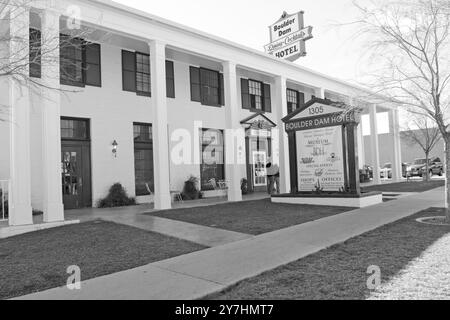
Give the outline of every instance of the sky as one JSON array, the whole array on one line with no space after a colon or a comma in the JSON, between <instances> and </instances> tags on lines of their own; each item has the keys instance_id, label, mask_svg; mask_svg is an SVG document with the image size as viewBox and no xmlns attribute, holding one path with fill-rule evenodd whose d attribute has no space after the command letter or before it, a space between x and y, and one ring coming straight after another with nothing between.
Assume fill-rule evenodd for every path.
<instances>
[{"instance_id":1,"label":"sky","mask_svg":"<svg viewBox=\"0 0 450 320\"><path fill-rule=\"evenodd\" d=\"M251 0L193 0L189 1L183 0L146 1L140 0L115 0L115 1L150 13L212 34L255 49L263 51L265 45L269 43L269 31L268 26L277 21L285 10L289 13L305 11L305 25L314 27L313 33L314 38L307 42L307 57L299 59L296 63L309 68L343 80L354 81L358 79L363 71L363 65L360 61L363 52L361 42L354 39L355 28L341 25L356 20L358 16L358 12L352 4L352 0L283 0L273 1Z\"/></svg>"},{"instance_id":2,"label":"sky","mask_svg":"<svg viewBox=\"0 0 450 320\"><path fill-rule=\"evenodd\" d=\"M276 1L248 0L193 0L189 1L183 0L146 1L140 0L115 0L115 1L188 26L264 52L264 46L270 42L268 27L279 19L284 11L290 14L300 11L305 11L305 26L313 26L313 38L306 43L307 56L299 59L295 63L339 79L355 83L360 82L365 70L363 39L355 38L356 28L347 24L357 20L359 12L353 5L353 0L280 0ZM379 134L390 132L385 114L379 114ZM366 116L363 120L363 130L365 135L370 135L370 126ZM358 0L359 4L365 0Z\"/></svg>"}]
</instances>

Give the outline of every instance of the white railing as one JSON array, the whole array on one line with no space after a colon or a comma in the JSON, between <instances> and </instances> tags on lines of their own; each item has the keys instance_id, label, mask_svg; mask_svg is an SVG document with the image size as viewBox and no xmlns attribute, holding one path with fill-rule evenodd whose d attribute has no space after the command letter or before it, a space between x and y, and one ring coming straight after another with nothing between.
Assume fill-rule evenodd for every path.
<instances>
[{"instance_id":1,"label":"white railing","mask_svg":"<svg viewBox=\"0 0 450 320\"><path fill-rule=\"evenodd\" d=\"M9 202L10 196L10 181L6 180L0 180L0 221L4 221L8 220L9 214L8 216L9 210L8 206L10 202L10 200Z\"/></svg>"}]
</instances>

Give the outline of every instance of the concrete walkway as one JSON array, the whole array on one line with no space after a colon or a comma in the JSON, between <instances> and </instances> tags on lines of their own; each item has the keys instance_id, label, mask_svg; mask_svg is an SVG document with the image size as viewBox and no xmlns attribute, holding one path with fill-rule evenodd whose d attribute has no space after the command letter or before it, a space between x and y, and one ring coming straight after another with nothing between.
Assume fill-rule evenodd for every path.
<instances>
[{"instance_id":1,"label":"concrete walkway","mask_svg":"<svg viewBox=\"0 0 450 320\"><path fill-rule=\"evenodd\" d=\"M281 230L244 240L159 262L142 267L82 282L82 290L70 291L65 288L58 288L36 294L25 296L20 299L67 299L71 300L82 299L158 299L162 300L197 299L223 289L240 281L294 261L356 236L406 217L430 207L441 207L444 203L444 189L440 188L435 190L370 207L349 212Z\"/></svg>"},{"instance_id":2,"label":"concrete walkway","mask_svg":"<svg viewBox=\"0 0 450 320\"><path fill-rule=\"evenodd\" d=\"M132 207L100 209L92 208L66 211L66 218L69 220L78 220L84 222L92 221L98 219L126 225L149 231L154 232L189 241L209 247L215 247L242 240L253 238L254 236L236 232L207 227L189 223L156 217L145 214L156 211L152 205L130 206ZM215 198L197 201L189 201L174 204L175 209L184 208L211 206L228 202L225 198ZM247 201L258 200L268 198L266 194L255 194L243 198Z\"/></svg>"}]
</instances>

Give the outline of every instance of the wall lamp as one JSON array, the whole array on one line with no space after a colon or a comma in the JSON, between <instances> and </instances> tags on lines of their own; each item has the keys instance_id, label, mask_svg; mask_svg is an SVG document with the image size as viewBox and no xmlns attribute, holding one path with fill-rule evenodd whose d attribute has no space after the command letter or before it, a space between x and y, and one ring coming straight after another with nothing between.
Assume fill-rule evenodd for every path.
<instances>
[{"instance_id":1,"label":"wall lamp","mask_svg":"<svg viewBox=\"0 0 450 320\"><path fill-rule=\"evenodd\" d=\"M112 151L113 155L117 158L117 154L118 144L116 140L114 140L114 142L112 144Z\"/></svg>"}]
</instances>

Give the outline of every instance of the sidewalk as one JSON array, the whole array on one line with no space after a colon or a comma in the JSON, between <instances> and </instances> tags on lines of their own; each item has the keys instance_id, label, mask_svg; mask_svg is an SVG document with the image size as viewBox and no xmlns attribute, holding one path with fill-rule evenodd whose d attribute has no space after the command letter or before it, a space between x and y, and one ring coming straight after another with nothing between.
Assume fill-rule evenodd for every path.
<instances>
[{"instance_id":1,"label":"sidewalk","mask_svg":"<svg viewBox=\"0 0 450 320\"><path fill-rule=\"evenodd\" d=\"M444 203L444 192L442 187L431 191L371 207L360 209L335 216L273 232L245 240L178 257L139 268L83 282L81 291L70 291L65 288L58 288L20 298L21 299L67 299L71 300L82 299L157 299L162 300L197 299L223 289L240 281L260 274L264 272L297 260L335 244L340 243L356 236L406 217L430 207L441 207Z\"/></svg>"},{"instance_id":2,"label":"sidewalk","mask_svg":"<svg viewBox=\"0 0 450 320\"><path fill-rule=\"evenodd\" d=\"M154 232L199 244L209 247L215 247L238 241L252 238L254 236L241 233L203 226L189 223L151 216L145 213L154 212L153 205L140 205L128 207L103 209L91 208L66 211L66 217L70 220L79 220L83 222L91 221L99 219L116 223L130 226L148 231ZM188 201L174 204L174 209L211 206L219 204L227 203L227 198L213 198L204 200L192 201ZM244 201L248 201L264 199L269 196L265 194L255 194L244 197Z\"/></svg>"}]
</instances>

